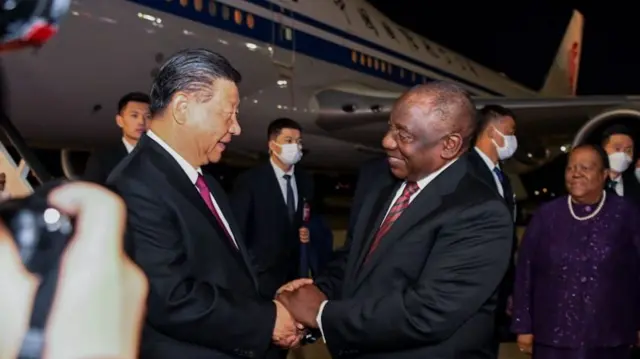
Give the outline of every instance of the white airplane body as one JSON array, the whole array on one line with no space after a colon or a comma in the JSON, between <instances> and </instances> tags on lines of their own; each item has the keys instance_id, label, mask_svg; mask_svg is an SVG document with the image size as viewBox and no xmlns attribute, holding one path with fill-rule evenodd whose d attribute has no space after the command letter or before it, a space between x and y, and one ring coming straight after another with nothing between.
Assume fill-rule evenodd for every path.
<instances>
[{"instance_id":1,"label":"white airplane body","mask_svg":"<svg viewBox=\"0 0 640 359\"><path fill-rule=\"evenodd\" d=\"M60 148L85 149L120 140L114 118L117 100L128 91L148 91L155 72L169 56L181 49L203 47L221 53L242 73L240 119L243 134L234 140L228 151L231 157L254 159L266 149L266 127L269 122L279 117L289 117L301 123L305 131L305 163L311 167L339 170L354 168L367 158L380 151L380 143L393 102L408 87L433 80L455 81L473 94L479 107L491 102L512 108L517 114L520 148L509 168L514 174L539 166L561 151L559 146L582 140L595 126L592 116L600 123L616 116L640 116L632 104L638 98L621 96L575 97L582 38L583 16L575 11L541 92L529 89L492 70L398 26L363 0L75 0L57 36L39 50L3 54L9 92L10 116L30 145ZM625 107L611 111L605 109L620 105Z\"/></svg>"}]
</instances>

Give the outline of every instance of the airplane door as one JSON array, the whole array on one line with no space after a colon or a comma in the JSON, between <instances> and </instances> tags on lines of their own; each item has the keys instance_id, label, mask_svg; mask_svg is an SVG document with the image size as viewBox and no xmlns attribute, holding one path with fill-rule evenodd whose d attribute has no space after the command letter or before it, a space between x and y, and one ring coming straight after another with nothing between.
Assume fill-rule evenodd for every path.
<instances>
[{"instance_id":1,"label":"airplane door","mask_svg":"<svg viewBox=\"0 0 640 359\"><path fill-rule=\"evenodd\" d=\"M291 0L273 0L271 4L273 19L273 23L271 47L271 51L272 61L277 65L293 71L295 64L295 31L293 27L294 17L294 12L283 6L284 5L290 6L296 2Z\"/></svg>"}]
</instances>

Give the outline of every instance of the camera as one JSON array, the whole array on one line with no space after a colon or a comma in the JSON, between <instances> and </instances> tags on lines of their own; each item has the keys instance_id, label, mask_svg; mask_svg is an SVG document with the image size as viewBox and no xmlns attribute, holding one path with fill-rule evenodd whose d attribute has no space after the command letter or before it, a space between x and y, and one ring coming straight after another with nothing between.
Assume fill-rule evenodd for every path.
<instances>
[{"instance_id":1,"label":"camera","mask_svg":"<svg viewBox=\"0 0 640 359\"><path fill-rule=\"evenodd\" d=\"M41 277L45 276L54 268L63 252L73 232L73 226L70 218L48 205L45 198L37 195L32 195L25 198L8 200L0 204L0 218L11 234L19 251L23 264L31 272Z\"/></svg>"},{"instance_id":2,"label":"camera","mask_svg":"<svg viewBox=\"0 0 640 359\"><path fill-rule=\"evenodd\" d=\"M60 183L53 182L42 187L33 194L27 197L18 199L11 199L0 203L0 219L12 236L20 255L22 261L27 270L39 278L39 282L34 301L30 320L29 329L24 338L18 357L20 359L37 359L41 358L44 345L44 330L53 301L56 289L61 259L64 251L73 235L74 229L73 220L56 209L48 205L47 201L48 193Z\"/></svg>"}]
</instances>

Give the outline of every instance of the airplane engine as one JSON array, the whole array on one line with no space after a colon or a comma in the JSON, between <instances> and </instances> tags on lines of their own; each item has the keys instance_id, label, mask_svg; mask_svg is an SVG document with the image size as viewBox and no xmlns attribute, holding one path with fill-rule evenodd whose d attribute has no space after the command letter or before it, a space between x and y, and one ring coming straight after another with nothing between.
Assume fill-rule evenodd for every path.
<instances>
[{"instance_id":1,"label":"airplane engine","mask_svg":"<svg viewBox=\"0 0 640 359\"><path fill-rule=\"evenodd\" d=\"M640 135L640 104L638 105L626 105L607 109L592 117L587 123L582 126L573 139L572 146L576 146L585 143L600 143L602 132L608 127L614 124L620 123L627 126L638 135ZM635 141L637 142L639 138L636 136Z\"/></svg>"}]
</instances>

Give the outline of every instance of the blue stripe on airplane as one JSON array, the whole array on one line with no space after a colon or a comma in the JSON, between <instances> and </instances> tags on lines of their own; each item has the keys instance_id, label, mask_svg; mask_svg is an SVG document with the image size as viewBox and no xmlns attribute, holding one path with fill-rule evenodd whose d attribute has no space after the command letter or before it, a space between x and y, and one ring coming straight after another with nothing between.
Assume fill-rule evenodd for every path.
<instances>
[{"instance_id":1,"label":"blue stripe on airplane","mask_svg":"<svg viewBox=\"0 0 640 359\"><path fill-rule=\"evenodd\" d=\"M321 60L402 85L409 87L433 79L393 64L390 66L385 62L322 38L293 28L295 41L288 40L281 36L277 36L273 40L273 35L282 33L282 25L272 20L252 14L253 26L248 26L246 19L249 14L242 10L243 15L240 23L234 22L234 13L236 9L231 6L217 3L217 11L214 17L208 10L208 4L204 4L202 11L196 11L193 6L181 6L178 1L138 0L128 0L157 10L169 13L262 42L272 44L277 47L303 54ZM299 13L291 12L265 0L245 0L249 2L277 12L285 11L295 19L308 25L347 39L404 61L447 77L495 96L504 96L498 92L476 84L445 71L419 62L408 57L332 27ZM223 7L228 7L228 16L223 16Z\"/></svg>"}]
</instances>

